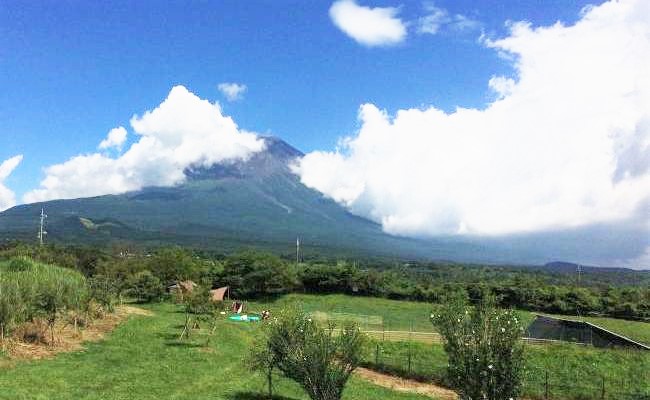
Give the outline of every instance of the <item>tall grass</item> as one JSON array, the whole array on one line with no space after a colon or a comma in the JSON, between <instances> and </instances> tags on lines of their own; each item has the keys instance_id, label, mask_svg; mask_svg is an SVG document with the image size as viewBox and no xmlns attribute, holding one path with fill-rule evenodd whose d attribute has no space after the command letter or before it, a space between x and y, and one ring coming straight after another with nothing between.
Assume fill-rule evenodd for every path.
<instances>
[{"instance_id":1,"label":"tall grass","mask_svg":"<svg viewBox=\"0 0 650 400\"><path fill-rule=\"evenodd\" d=\"M4 262L0 262L0 337L4 338L16 327L23 323L38 320L45 320L49 326L52 339L54 334L53 327L58 317L69 311L80 312L87 306L89 300L87 283L83 275L73 270L35 262L28 258L20 257Z\"/></svg>"}]
</instances>

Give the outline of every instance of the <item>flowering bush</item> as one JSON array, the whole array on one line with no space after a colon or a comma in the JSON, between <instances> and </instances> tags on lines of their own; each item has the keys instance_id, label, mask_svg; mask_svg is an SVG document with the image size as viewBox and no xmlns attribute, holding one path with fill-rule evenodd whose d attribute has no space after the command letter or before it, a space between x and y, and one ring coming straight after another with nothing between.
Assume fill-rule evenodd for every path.
<instances>
[{"instance_id":1,"label":"flowering bush","mask_svg":"<svg viewBox=\"0 0 650 400\"><path fill-rule=\"evenodd\" d=\"M523 346L520 339L524 329L514 310L496 309L494 296L484 295L482 302L471 308L462 298L451 299L442 310L431 315L433 323L444 339L444 347L449 359L448 374L449 381L459 392L462 400L495 400L514 399L519 395L523 366Z\"/></svg>"},{"instance_id":2,"label":"flowering bush","mask_svg":"<svg viewBox=\"0 0 650 400\"><path fill-rule=\"evenodd\" d=\"M277 368L286 376L300 384L312 400L339 400L350 376L360 363L364 337L356 324L351 323L345 324L339 332L332 326L326 329L310 319L300 308L295 307L281 312L267 324L266 340L264 352L260 369Z\"/></svg>"}]
</instances>

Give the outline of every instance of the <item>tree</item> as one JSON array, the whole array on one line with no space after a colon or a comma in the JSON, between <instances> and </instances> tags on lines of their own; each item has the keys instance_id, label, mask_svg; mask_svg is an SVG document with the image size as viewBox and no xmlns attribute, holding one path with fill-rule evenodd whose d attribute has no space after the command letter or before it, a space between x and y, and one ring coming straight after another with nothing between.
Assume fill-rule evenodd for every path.
<instances>
[{"instance_id":1,"label":"tree","mask_svg":"<svg viewBox=\"0 0 650 400\"><path fill-rule=\"evenodd\" d=\"M179 247L171 247L158 250L149 260L148 265L148 269L162 281L163 285L167 286L179 281L195 279L198 275L200 266L198 260L193 257L191 253Z\"/></svg>"},{"instance_id":2,"label":"tree","mask_svg":"<svg viewBox=\"0 0 650 400\"><path fill-rule=\"evenodd\" d=\"M449 359L448 374L449 381L459 392L461 399L468 400L486 399L497 400L516 398L519 394L522 376L523 362L523 346L520 340L523 328L515 312L496 308L494 296L484 292L479 303L474 307L469 306L464 299L457 297L449 300L439 312L432 314L432 322L444 339L444 347Z\"/></svg>"},{"instance_id":3,"label":"tree","mask_svg":"<svg viewBox=\"0 0 650 400\"><path fill-rule=\"evenodd\" d=\"M225 262L223 274L223 282L229 285L237 296L246 297L271 295L285 293L297 286L297 280L296 271L276 256L267 253L252 251L244 251L229 257Z\"/></svg>"},{"instance_id":4,"label":"tree","mask_svg":"<svg viewBox=\"0 0 650 400\"><path fill-rule=\"evenodd\" d=\"M139 300L145 302L160 301L164 293L164 288L159 278L155 276L148 270L144 270L130 277L129 281L131 288L130 293Z\"/></svg>"},{"instance_id":5,"label":"tree","mask_svg":"<svg viewBox=\"0 0 650 400\"><path fill-rule=\"evenodd\" d=\"M331 325L328 330L315 323L297 306L283 311L267 325L265 349L263 355L258 358L258 369L264 370L269 376L274 367L281 371L284 375L300 384L312 400L339 400L352 373L360 363L364 336L356 324L348 323L337 333Z\"/></svg>"}]
</instances>

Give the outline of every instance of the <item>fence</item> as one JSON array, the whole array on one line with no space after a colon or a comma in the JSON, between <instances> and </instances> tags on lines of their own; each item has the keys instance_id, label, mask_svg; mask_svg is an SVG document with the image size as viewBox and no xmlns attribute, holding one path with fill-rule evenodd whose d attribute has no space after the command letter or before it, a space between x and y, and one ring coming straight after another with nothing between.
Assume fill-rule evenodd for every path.
<instances>
[{"instance_id":1,"label":"fence","mask_svg":"<svg viewBox=\"0 0 650 400\"><path fill-rule=\"evenodd\" d=\"M523 371L522 395L525 399L572 400L601 399L622 400L650 400L650 370L639 371L639 375L633 376L626 379L615 379L581 372L578 368L574 374L569 375L543 368L536 368L528 366ZM433 381L445 386L449 386L446 377L447 364L443 356L422 351L421 347L409 342L403 343L376 342L366 350L364 361L366 367L399 376L425 381Z\"/></svg>"}]
</instances>

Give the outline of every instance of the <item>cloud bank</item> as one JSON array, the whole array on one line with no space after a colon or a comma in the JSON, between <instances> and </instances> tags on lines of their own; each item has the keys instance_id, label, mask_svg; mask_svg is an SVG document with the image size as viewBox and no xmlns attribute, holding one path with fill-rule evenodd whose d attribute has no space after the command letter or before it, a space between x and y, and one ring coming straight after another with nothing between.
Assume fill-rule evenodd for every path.
<instances>
[{"instance_id":1,"label":"cloud bank","mask_svg":"<svg viewBox=\"0 0 650 400\"><path fill-rule=\"evenodd\" d=\"M23 155L18 155L6 160L0 164L0 212L14 206L16 204L15 193L3 184L6 178L7 179L23 159Z\"/></svg>"},{"instance_id":2,"label":"cloud bank","mask_svg":"<svg viewBox=\"0 0 650 400\"><path fill-rule=\"evenodd\" d=\"M42 181L39 188L25 194L24 201L28 203L56 199L64 199L123 193L149 186L172 186L185 181L185 169L192 166L208 166L223 161L248 158L252 154L264 149L264 141L252 133L241 130L231 118L223 115L218 104L201 99L181 85L172 88L167 98L154 110L145 112L142 116L133 116L130 121L131 126L139 138L126 152L118 157L111 157L105 154L97 153L76 156L61 164L49 166L45 169L46 177ZM99 145L106 148L123 144L126 138L126 129L117 127L109 133L108 138Z\"/></svg>"},{"instance_id":3,"label":"cloud bank","mask_svg":"<svg viewBox=\"0 0 650 400\"><path fill-rule=\"evenodd\" d=\"M233 83L229 83L225 82L218 85L218 89L226 98L230 102L234 101L241 100L245 91L247 90L247 86L243 84Z\"/></svg>"},{"instance_id":4,"label":"cloud bank","mask_svg":"<svg viewBox=\"0 0 650 400\"><path fill-rule=\"evenodd\" d=\"M405 23L397 16L399 9L391 7L378 7L372 8L358 5L354 0L338 0L333 3L329 10L329 14L331 19L336 26L347 35L359 43L367 47L394 45L404 40L407 34Z\"/></svg>"},{"instance_id":5,"label":"cloud bank","mask_svg":"<svg viewBox=\"0 0 650 400\"><path fill-rule=\"evenodd\" d=\"M340 149L334 152L311 152L292 167L305 185L318 190L349 208L352 212L379 222L388 233L416 236L439 235L500 235L557 230L618 221L635 221L650 233L650 220L644 211L650 203L650 21L650 2L642 0L612 1L583 10L579 21L570 27L559 23L544 27L534 27L525 22L511 24L509 36L496 40L485 40L483 44L514 61L515 77L493 77L489 83L497 98L483 109L459 108L450 114L435 108L400 110L392 116L371 103L362 105L359 112L360 128L355 134L342 140ZM347 0L342 6L353 8L357 6Z\"/></svg>"}]
</instances>

